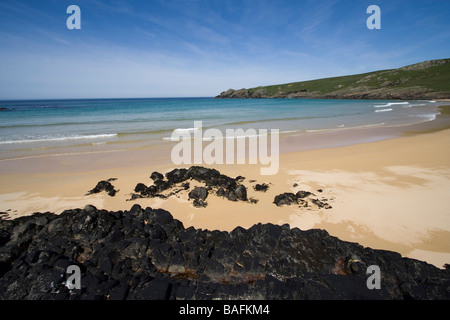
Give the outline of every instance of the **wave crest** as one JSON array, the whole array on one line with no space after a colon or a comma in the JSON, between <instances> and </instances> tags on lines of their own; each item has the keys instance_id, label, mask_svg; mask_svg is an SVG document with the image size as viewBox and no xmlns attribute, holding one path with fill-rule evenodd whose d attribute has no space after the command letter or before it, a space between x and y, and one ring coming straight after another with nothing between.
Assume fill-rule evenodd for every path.
<instances>
[{"instance_id":1,"label":"wave crest","mask_svg":"<svg viewBox=\"0 0 450 320\"><path fill-rule=\"evenodd\" d=\"M80 135L53 137L41 137L31 138L19 140L14 140L0 141L0 145L3 144L30 143L46 142L67 141L73 140L88 139L93 139L110 138L115 137L118 135L116 134L100 134L96 135Z\"/></svg>"}]
</instances>

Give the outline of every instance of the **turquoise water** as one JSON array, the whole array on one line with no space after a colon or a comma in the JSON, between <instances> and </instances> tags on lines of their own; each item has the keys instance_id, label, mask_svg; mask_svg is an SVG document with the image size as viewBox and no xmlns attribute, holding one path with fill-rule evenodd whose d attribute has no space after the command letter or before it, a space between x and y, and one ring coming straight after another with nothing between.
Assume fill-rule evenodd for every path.
<instances>
[{"instance_id":1,"label":"turquoise water","mask_svg":"<svg viewBox=\"0 0 450 320\"><path fill-rule=\"evenodd\" d=\"M61 100L35 101L0 101L0 159L37 154L44 151L52 153L75 151L74 147L90 146L91 150L104 150L106 145L118 148L126 148L136 144L167 143L174 130L194 130L194 121L202 121L203 129L209 128L226 129L278 129L282 132L301 133L362 127L402 125L433 120L438 113L435 102L431 101L314 100L300 99L240 100L226 100L207 98L169 98L161 99Z\"/></svg>"}]
</instances>

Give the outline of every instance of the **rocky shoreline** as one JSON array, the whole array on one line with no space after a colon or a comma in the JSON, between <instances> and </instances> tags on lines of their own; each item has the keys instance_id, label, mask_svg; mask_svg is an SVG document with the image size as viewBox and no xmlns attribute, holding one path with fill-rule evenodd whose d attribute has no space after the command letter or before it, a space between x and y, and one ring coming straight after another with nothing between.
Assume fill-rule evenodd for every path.
<instances>
[{"instance_id":1,"label":"rocky shoreline","mask_svg":"<svg viewBox=\"0 0 450 320\"><path fill-rule=\"evenodd\" d=\"M13 220L0 220L0 299L4 300L107 299L111 300L122 299L138 300L149 299L374 299L450 299L450 270L439 268L421 261L405 258L394 252L365 248L358 244L342 241L323 230L302 231L287 225L258 224L248 229L238 227L230 232L212 231L185 227L167 211L134 205L129 211L108 212L89 205L82 209L67 210L58 215L51 213L39 213ZM366 270L371 265L379 266L381 273L381 289L368 290ZM77 265L81 271L81 289L69 289L67 267Z\"/></svg>"},{"instance_id":2,"label":"rocky shoreline","mask_svg":"<svg viewBox=\"0 0 450 320\"><path fill-rule=\"evenodd\" d=\"M287 92L280 91L273 94L268 93L266 89L259 89L255 90L247 89L231 89L222 92L214 98L219 99L303 99L350 99L373 100L423 100L446 99L450 98L450 94L446 93L438 92L419 87L405 88L375 88L361 87L350 90L338 90L327 93L323 93L315 91L310 92L304 89L299 91Z\"/></svg>"}]
</instances>

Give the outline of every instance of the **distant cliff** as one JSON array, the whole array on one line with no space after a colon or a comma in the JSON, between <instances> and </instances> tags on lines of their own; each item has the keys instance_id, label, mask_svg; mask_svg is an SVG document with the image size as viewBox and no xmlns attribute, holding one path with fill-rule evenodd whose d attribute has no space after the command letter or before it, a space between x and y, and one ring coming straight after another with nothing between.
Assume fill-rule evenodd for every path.
<instances>
[{"instance_id":1,"label":"distant cliff","mask_svg":"<svg viewBox=\"0 0 450 320\"><path fill-rule=\"evenodd\" d=\"M230 89L222 93L215 98L234 99L265 98L300 98L323 99L401 99L405 100L426 99L450 99L450 59L442 59L422 62L396 69L378 71L362 74L306 81L236 90Z\"/></svg>"}]
</instances>

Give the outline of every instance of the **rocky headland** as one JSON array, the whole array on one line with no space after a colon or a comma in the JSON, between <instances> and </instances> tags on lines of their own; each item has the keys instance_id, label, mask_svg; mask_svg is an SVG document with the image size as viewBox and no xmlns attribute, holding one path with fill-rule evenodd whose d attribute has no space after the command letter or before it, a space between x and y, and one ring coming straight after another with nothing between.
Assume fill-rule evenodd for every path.
<instances>
[{"instance_id":1,"label":"rocky headland","mask_svg":"<svg viewBox=\"0 0 450 320\"><path fill-rule=\"evenodd\" d=\"M222 92L215 98L224 99L246 99L291 98L328 99L371 99L394 100L445 99L450 98L450 59L442 59L422 62L396 69L378 71L362 74L306 81L277 85L264 86L247 89L231 89Z\"/></svg>"}]
</instances>

